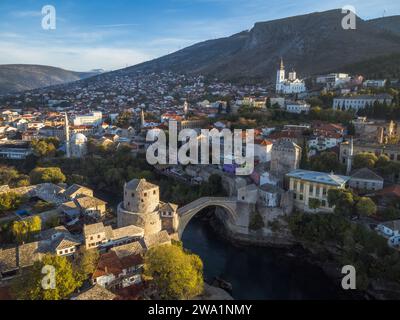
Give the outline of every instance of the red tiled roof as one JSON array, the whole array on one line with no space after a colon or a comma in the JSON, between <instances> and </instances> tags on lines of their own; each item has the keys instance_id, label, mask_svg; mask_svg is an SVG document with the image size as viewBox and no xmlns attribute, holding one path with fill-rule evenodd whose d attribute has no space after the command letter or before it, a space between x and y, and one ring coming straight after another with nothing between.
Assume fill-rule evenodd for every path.
<instances>
[{"instance_id":1,"label":"red tiled roof","mask_svg":"<svg viewBox=\"0 0 400 320\"><path fill-rule=\"evenodd\" d=\"M392 196L399 197L400 199L400 185L394 185L383 189L376 193L376 195L381 196Z\"/></svg>"},{"instance_id":2,"label":"red tiled roof","mask_svg":"<svg viewBox=\"0 0 400 320\"><path fill-rule=\"evenodd\" d=\"M102 255L101 255L96 269L92 276L93 279L109 274L113 274L117 276L122 273L123 269L122 263L118 257L115 252L111 251Z\"/></svg>"}]
</instances>

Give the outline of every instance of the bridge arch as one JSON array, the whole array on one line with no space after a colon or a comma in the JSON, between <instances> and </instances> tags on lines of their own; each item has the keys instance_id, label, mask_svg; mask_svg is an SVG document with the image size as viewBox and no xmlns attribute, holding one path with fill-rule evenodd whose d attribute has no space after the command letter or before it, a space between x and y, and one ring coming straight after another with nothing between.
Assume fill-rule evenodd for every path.
<instances>
[{"instance_id":1,"label":"bridge arch","mask_svg":"<svg viewBox=\"0 0 400 320\"><path fill-rule=\"evenodd\" d=\"M179 221L178 230L179 238L181 238L186 227L192 218L199 212L208 207L220 207L224 209L232 220L235 221L237 217L236 204L236 198L231 198L203 197L205 198L200 198L178 209L178 213Z\"/></svg>"}]
</instances>

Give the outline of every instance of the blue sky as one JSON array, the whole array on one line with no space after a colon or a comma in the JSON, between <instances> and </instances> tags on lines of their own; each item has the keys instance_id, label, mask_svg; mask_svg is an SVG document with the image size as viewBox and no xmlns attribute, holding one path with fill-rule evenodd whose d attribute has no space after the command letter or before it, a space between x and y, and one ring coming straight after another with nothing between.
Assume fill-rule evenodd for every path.
<instances>
[{"instance_id":1,"label":"blue sky","mask_svg":"<svg viewBox=\"0 0 400 320\"><path fill-rule=\"evenodd\" d=\"M0 0L0 64L21 63L52 65L72 70L83 71L98 68L109 70L121 68L164 55L200 41L227 36L245 30L251 29L255 22L271 20L295 15L338 8L348 5L353 5L358 15L365 19L400 14L400 2L396 0L333 0L327 1L311 0L96 0ZM56 8L57 18L57 30L43 30L41 26L41 10L44 5L52 5Z\"/></svg>"}]
</instances>

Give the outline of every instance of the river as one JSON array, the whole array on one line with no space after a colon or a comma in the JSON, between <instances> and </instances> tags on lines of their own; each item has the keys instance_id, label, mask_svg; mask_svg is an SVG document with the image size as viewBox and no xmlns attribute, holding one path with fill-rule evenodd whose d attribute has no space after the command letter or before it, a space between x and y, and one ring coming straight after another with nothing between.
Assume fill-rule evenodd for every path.
<instances>
[{"instance_id":1,"label":"river","mask_svg":"<svg viewBox=\"0 0 400 320\"><path fill-rule=\"evenodd\" d=\"M236 299L277 300L290 300L317 299L330 300L343 298L343 291L326 276L321 269L310 264L301 261L297 258L288 256L288 251L283 249L243 246L237 246L219 236L202 216L193 218L185 230L182 239L185 248L200 256L204 265L204 278L209 283L216 275L232 284L233 288L232 296Z\"/></svg>"}]
</instances>

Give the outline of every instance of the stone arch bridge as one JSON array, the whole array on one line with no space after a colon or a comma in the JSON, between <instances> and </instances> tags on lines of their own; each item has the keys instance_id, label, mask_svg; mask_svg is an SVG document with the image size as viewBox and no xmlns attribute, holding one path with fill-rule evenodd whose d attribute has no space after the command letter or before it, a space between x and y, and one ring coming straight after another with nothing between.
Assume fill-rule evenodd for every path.
<instances>
[{"instance_id":1,"label":"stone arch bridge","mask_svg":"<svg viewBox=\"0 0 400 320\"><path fill-rule=\"evenodd\" d=\"M194 216L199 212L205 208L211 206L222 207L228 213L229 217L234 222L237 218L237 213L236 209L237 207L237 203L236 198L216 197L204 197L196 200L178 209L179 224L178 228L178 232L180 239L187 225Z\"/></svg>"}]
</instances>

